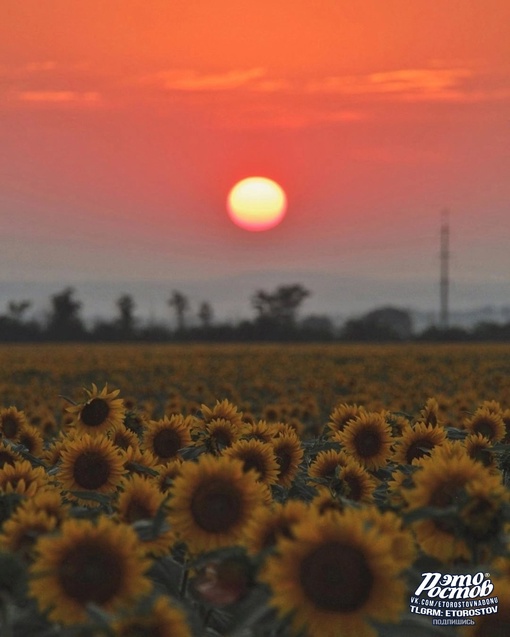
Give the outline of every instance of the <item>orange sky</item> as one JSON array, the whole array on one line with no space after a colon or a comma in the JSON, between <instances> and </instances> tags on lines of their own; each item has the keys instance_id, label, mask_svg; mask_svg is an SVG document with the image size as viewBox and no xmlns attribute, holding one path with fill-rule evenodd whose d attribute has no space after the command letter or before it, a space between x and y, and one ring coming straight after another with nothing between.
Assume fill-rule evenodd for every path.
<instances>
[{"instance_id":1,"label":"orange sky","mask_svg":"<svg viewBox=\"0 0 510 637\"><path fill-rule=\"evenodd\" d=\"M310 271L378 279L429 281L433 295L437 272L439 212L445 207L451 209L453 272L459 282L471 282L478 290L490 282L506 282L510 268L510 178L510 3L506 0L229 0L44 0L3 0L0 13L0 281L53 281L57 284L99 280L185 281L260 270ZM276 179L288 191L289 211L280 227L264 233L249 233L233 226L226 214L225 197L237 179L258 173ZM372 285L363 297L369 306L375 289Z\"/></svg>"}]
</instances>

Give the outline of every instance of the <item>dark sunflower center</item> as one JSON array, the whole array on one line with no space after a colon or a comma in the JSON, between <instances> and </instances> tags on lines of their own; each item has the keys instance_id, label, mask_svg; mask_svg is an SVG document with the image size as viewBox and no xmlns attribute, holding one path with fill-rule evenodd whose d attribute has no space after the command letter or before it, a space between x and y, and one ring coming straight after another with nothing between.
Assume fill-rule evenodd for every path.
<instances>
[{"instance_id":1,"label":"dark sunflower center","mask_svg":"<svg viewBox=\"0 0 510 637\"><path fill-rule=\"evenodd\" d=\"M204 530L211 533L219 533L228 531L238 522L242 515L242 497L235 485L221 480L216 480L206 484L202 484L196 491L192 498L191 505L191 512L196 524Z\"/></svg>"},{"instance_id":2,"label":"dark sunflower center","mask_svg":"<svg viewBox=\"0 0 510 637\"><path fill-rule=\"evenodd\" d=\"M420 439L411 444L407 450L406 455L406 463L411 464L412 460L421 458L425 455L429 455L428 452L435 446L434 443L429 440L424 439Z\"/></svg>"},{"instance_id":3,"label":"dark sunflower center","mask_svg":"<svg viewBox=\"0 0 510 637\"><path fill-rule=\"evenodd\" d=\"M19 427L19 422L14 418L8 415L2 419L2 429L5 437L10 438L15 437L18 431Z\"/></svg>"},{"instance_id":4,"label":"dark sunflower center","mask_svg":"<svg viewBox=\"0 0 510 637\"><path fill-rule=\"evenodd\" d=\"M211 432L211 436L216 443L217 444L223 447L226 447L231 445L233 441L233 434L229 429L218 427Z\"/></svg>"},{"instance_id":5,"label":"dark sunflower center","mask_svg":"<svg viewBox=\"0 0 510 637\"><path fill-rule=\"evenodd\" d=\"M110 410L108 403L104 399L98 398L94 398L85 404L81 411L80 416L81 421L87 426L92 427L96 427L102 425L105 421L109 414Z\"/></svg>"},{"instance_id":6,"label":"dark sunflower center","mask_svg":"<svg viewBox=\"0 0 510 637\"><path fill-rule=\"evenodd\" d=\"M291 465L292 459L291 455L288 449L284 448L280 448L275 451L275 455L279 466L280 471L279 476L284 476L288 472Z\"/></svg>"},{"instance_id":7,"label":"dark sunflower center","mask_svg":"<svg viewBox=\"0 0 510 637\"><path fill-rule=\"evenodd\" d=\"M339 461L335 459L335 460L328 462L322 464L319 468L319 473L320 477L327 479L328 478L334 478L336 470L339 465Z\"/></svg>"},{"instance_id":8,"label":"dark sunflower center","mask_svg":"<svg viewBox=\"0 0 510 637\"><path fill-rule=\"evenodd\" d=\"M473 428L474 433L479 433L491 440L495 435L496 431L496 427L494 422L490 419L486 418L479 418L476 422Z\"/></svg>"},{"instance_id":9,"label":"dark sunflower center","mask_svg":"<svg viewBox=\"0 0 510 637\"><path fill-rule=\"evenodd\" d=\"M15 462L13 456L8 452L4 451L0 451L0 470L4 465L8 464L12 466L13 466Z\"/></svg>"},{"instance_id":10,"label":"dark sunflower center","mask_svg":"<svg viewBox=\"0 0 510 637\"><path fill-rule=\"evenodd\" d=\"M19 443L23 445L27 450L30 454L33 451L36 445L36 441L35 437L30 435L29 433L25 433L19 437Z\"/></svg>"},{"instance_id":11,"label":"dark sunflower center","mask_svg":"<svg viewBox=\"0 0 510 637\"><path fill-rule=\"evenodd\" d=\"M126 519L128 523L133 523L139 520L148 519L154 517L148 507L138 500L134 500L128 504L126 515Z\"/></svg>"},{"instance_id":12,"label":"dark sunflower center","mask_svg":"<svg viewBox=\"0 0 510 637\"><path fill-rule=\"evenodd\" d=\"M462 485L453 483L446 485L442 485L433 492L429 502L430 506L442 508L447 508L455 504L459 499L461 495L460 489ZM453 513L452 516L437 518L434 521L434 525L439 529L447 533L455 533L458 527L456 521L456 517Z\"/></svg>"},{"instance_id":13,"label":"dark sunflower center","mask_svg":"<svg viewBox=\"0 0 510 637\"><path fill-rule=\"evenodd\" d=\"M79 455L74 464L73 471L73 475L74 479L79 486L86 490L94 490L99 488L107 482L110 475L111 469L110 464L103 454L93 451L87 451Z\"/></svg>"},{"instance_id":14,"label":"dark sunflower center","mask_svg":"<svg viewBox=\"0 0 510 637\"><path fill-rule=\"evenodd\" d=\"M181 438L177 432L171 429L166 428L161 430L154 436L153 443L153 447L156 454L157 455L162 458L170 458L176 455L179 450L182 446Z\"/></svg>"},{"instance_id":15,"label":"dark sunflower center","mask_svg":"<svg viewBox=\"0 0 510 637\"><path fill-rule=\"evenodd\" d=\"M79 543L68 551L58 569L58 579L61 586L67 595L79 603L84 605L90 602L101 605L107 603L120 593L125 575L125 570L123 562L111 547L105 547L90 541Z\"/></svg>"},{"instance_id":16,"label":"dark sunflower center","mask_svg":"<svg viewBox=\"0 0 510 637\"><path fill-rule=\"evenodd\" d=\"M374 428L365 428L360 430L358 434L356 435L354 443L358 454L362 457L369 458L378 454L381 449L381 436L379 431Z\"/></svg>"},{"instance_id":17,"label":"dark sunflower center","mask_svg":"<svg viewBox=\"0 0 510 637\"><path fill-rule=\"evenodd\" d=\"M484 466L489 467L493 461L493 457L489 449L485 447L478 446L474 446L470 451L469 455L472 459L476 460L484 465Z\"/></svg>"},{"instance_id":18,"label":"dark sunflower center","mask_svg":"<svg viewBox=\"0 0 510 637\"><path fill-rule=\"evenodd\" d=\"M355 501L359 501L362 497L363 493L362 483L360 478L356 476L351 474L352 475L344 475L343 480L346 485L346 495L348 499Z\"/></svg>"},{"instance_id":19,"label":"dark sunflower center","mask_svg":"<svg viewBox=\"0 0 510 637\"><path fill-rule=\"evenodd\" d=\"M266 464L263 457L255 452L249 452L251 453L246 453L240 458L243 463L243 468L244 472L247 472L254 468L263 478L266 473Z\"/></svg>"},{"instance_id":20,"label":"dark sunflower center","mask_svg":"<svg viewBox=\"0 0 510 637\"><path fill-rule=\"evenodd\" d=\"M335 542L329 542L315 549L302 560L299 573L300 583L307 598L320 610L331 612L353 612L360 608L368 601L373 585L373 576L366 559L363 553L354 547Z\"/></svg>"}]
</instances>

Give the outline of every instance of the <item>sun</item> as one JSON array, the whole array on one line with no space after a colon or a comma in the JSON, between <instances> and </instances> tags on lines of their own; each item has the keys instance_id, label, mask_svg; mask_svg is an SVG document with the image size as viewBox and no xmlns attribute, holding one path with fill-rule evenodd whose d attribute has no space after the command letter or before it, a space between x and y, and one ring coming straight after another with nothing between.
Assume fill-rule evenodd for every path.
<instances>
[{"instance_id":1,"label":"sun","mask_svg":"<svg viewBox=\"0 0 510 637\"><path fill-rule=\"evenodd\" d=\"M285 215L287 207L287 197L281 186L269 178L257 176L253 176L244 179L235 184L228 194L227 203L227 211L232 221L241 228L250 231L265 231L277 226L282 220Z\"/></svg>"}]
</instances>

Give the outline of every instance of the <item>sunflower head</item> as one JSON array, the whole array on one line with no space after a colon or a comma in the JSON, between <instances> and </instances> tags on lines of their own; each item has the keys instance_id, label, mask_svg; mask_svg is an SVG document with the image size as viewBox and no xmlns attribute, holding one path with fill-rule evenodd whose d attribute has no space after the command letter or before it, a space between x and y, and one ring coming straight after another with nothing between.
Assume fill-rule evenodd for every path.
<instances>
[{"instance_id":1,"label":"sunflower head","mask_svg":"<svg viewBox=\"0 0 510 637\"><path fill-rule=\"evenodd\" d=\"M279 473L279 466L272 445L255 439L249 440L239 440L235 442L223 452L224 456L241 460L245 471L252 470L256 472L258 480L268 485L276 483Z\"/></svg>"},{"instance_id":2,"label":"sunflower head","mask_svg":"<svg viewBox=\"0 0 510 637\"><path fill-rule=\"evenodd\" d=\"M148 448L160 463L164 463L178 456L179 451L191 444L191 429L194 422L194 418L190 416L186 417L180 414L174 414L169 417L167 416L159 420L150 420L147 424L143 434L143 448Z\"/></svg>"},{"instance_id":3,"label":"sunflower head","mask_svg":"<svg viewBox=\"0 0 510 637\"><path fill-rule=\"evenodd\" d=\"M343 430L348 423L358 417L364 411L363 407L354 404L342 403L336 407L330 415L329 420L326 426L325 433L330 436Z\"/></svg>"},{"instance_id":4,"label":"sunflower head","mask_svg":"<svg viewBox=\"0 0 510 637\"><path fill-rule=\"evenodd\" d=\"M29 585L30 595L36 599L41 610L47 611L51 620L67 624L83 622L87 616L87 608L91 603L108 612L127 607L150 590L150 582L144 575L150 563L145 560L135 531L126 525L117 523L102 515L95 524L92 520L75 519L63 522L60 535L41 537L36 544L37 558L30 568L31 580Z\"/></svg>"},{"instance_id":5,"label":"sunflower head","mask_svg":"<svg viewBox=\"0 0 510 637\"><path fill-rule=\"evenodd\" d=\"M89 398L83 403L67 407L67 411L73 418L71 425L75 427L80 433L86 433L90 435L104 434L109 430L121 425L124 421L126 411L123 400L117 397L120 392L116 390L109 392L106 384L100 392L95 384L92 384L92 390L84 389Z\"/></svg>"},{"instance_id":6,"label":"sunflower head","mask_svg":"<svg viewBox=\"0 0 510 637\"><path fill-rule=\"evenodd\" d=\"M393 561L391 552L394 539L392 532L383 532L383 526L377 514L371 511L349 509L344 512L321 517L316 513L294 528L295 539L282 538L277 542L276 553L268 557L260 578L272 588L271 605L284 617L290 616L295 632L306 630L310 634L332 637L340 634L350 637L357 635L376 637L369 621L396 622L405 604L405 587L401 575L404 565L401 561Z\"/></svg>"},{"instance_id":7,"label":"sunflower head","mask_svg":"<svg viewBox=\"0 0 510 637\"><path fill-rule=\"evenodd\" d=\"M295 525L306 519L308 512L308 505L304 502L300 500L288 500L284 503L275 503L270 507L264 507L258 513L248 524L244 536L244 542L246 545L249 553L256 554L262 551L274 548L279 538L286 537L290 539L294 538L293 529Z\"/></svg>"},{"instance_id":8,"label":"sunflower head","mask_svg":"<svg viewBox=\"0 0 510 637\"><path fill-rule=\"evenodd\" d=\"M41 489L46 487L48 483L48 477L43 467L33 467L28 460L17 460L12 464L6 463L0 470L0 491L7 494L14 493L28 497L32 497Z\"/></svg>"},{"instance_id":9,"label":"sunflower head","mask_svg":"<svg viewBox=\"0 0 510 637\"><path fill-rule=\"evenodd\" d=\"M293 431L276 436L271 443L279 466L278 480L278 484L287 488L291 486L295 477L298 473L300 468L301 462L304 456L304 450L298 436Z\"/></svg>"},{"instance_id":10,"label":"sunflower head","mask_svg":"<svg viewBox=\"0 0 510 637\"><path fill-rule=\"evenodd\" d=\"M481 406L474 412L473 416L465 421L464 425L468 433L477 434L479 433L486 438L494 442L498 442L504 439L506 432L505 424L500 411L495 411L486 406Z\"/></svg>"},{"instance_id":11,"label":"sunflower head","mask_svg":"<svg viewBox=\"0 0 510 637\"><path fill-rule=\"evenodd\" d=\"M421 422L405 428L400 437L396 439L393 460L400 464L410 464L426 455L429 455L431 450L438 445L441 445L446 439L446 433L443 428Z\"/></svg>"},{"instance_id":12,"label":"sunflower head","mask_svg":"<svg viewBox=\"0 0 510 637\"><path fill-rule=\"evenodd\" d=\"M108 437L101 435L91 436L85 434L79 438L74 439L64 446L61 452L61 462L59 467L58 478L63 490L68 491L68 497L87 506L97 506L97 499L91 499L72 492L93 492L105 495L113 495L120 483L125 472L123 456Z\"/></svg>"},{"instance_id":13,"label":"sunflower head","mask_svg":"<svg viewBox=\"0 0 510 637\"><path fill-rule=\"evenodd\" d=\"M426 401L425 405L420 411L420 416L419 420L427 425L429 425L432 427L441 426L442 422L440 414L440 407L437 399L433 397L429 397Z\"/></svg>"},{"instance_id":14,"label":"sunflower head","mask_svg":"<svg viewBox=\"0 0 510 637\"><path fill-rule=\"evenodd\" d=\"M16 440L22 427L27 426L28 422L25 413L19 410L16 407L12 406L7 408L0 408L0 434L7 439Z\"/></svg>"},{"instance_id":15,"label":"sunflower head","mask_svg":"<svg viewBox=\"0 0 510 637\"><path fill-rule=\"evenodd\" d=\"M241 461L225 457L218 458L202 453L197 462L191 461L184 462L170 489L170 520L173 528L187 544L192 553L219 548L231 544L240 538L248 522L262 504L265 494L262 484L258 482L255 472L245 472Z\"/></svg>"},{"instance_id":16,"label":"sunflower head","mask_svg":"<svg viewBox=\"0 0 510 637\"><path fill-rule=\"evenodd\" d=\"M347 424L343 431L334 434L333 439L338 440L343 446L346 452L366 468L376 470L382 467L388 462L392 443L391 429L383 414L379 412L364 412Z\"/></svg>"}]
</instances>

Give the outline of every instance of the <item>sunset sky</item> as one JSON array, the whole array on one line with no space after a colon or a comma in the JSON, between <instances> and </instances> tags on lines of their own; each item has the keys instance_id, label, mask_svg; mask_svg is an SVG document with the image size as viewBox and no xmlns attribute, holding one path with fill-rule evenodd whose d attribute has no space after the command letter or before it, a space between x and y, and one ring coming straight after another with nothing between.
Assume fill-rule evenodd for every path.
<instances>
[{"instance_id":1,"label":"sunset sky","mask_svg":"<svg viewBox=\"0 0 510 637\"><path fill-rule=\"evenodd\" d=\"M353 309L369 309L384 302L436 309L441 210L450 209L452 305L510 304L510 1L500 0L2 0L0 14L0 314L9 299L22 297L29 284L88 286L101 282L123 285L157 284L191 290L210 283L211 302L228 297L228 280L234 276L256 286L298 280L314 282L338 280L309 307L319 309L351 304ZM287 193L288 212L280 226L264 232L248 232L232 224L225 206L228 191L240 178L261 174L277 181ZM252 287L238 303L246 306Z\"/></svg>"}]
</instances>

